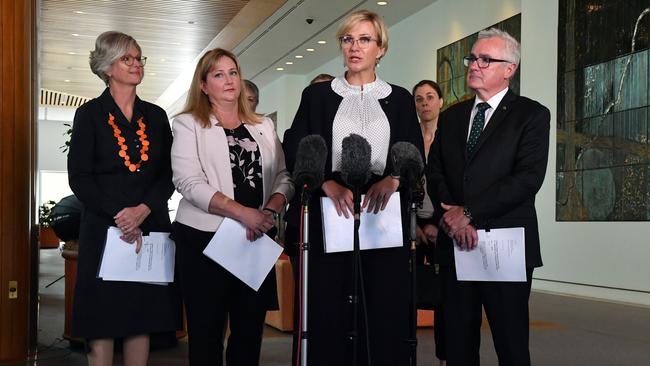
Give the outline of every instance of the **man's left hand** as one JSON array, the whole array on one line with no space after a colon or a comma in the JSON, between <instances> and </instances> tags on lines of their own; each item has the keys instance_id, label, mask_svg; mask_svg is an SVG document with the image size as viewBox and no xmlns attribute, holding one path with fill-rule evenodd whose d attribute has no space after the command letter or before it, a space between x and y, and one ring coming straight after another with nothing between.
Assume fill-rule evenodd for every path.
<instances>
[{"instance_id":1,"label":"man's left hand","mask_svg":"<svg viewBox=\"0 0 650 366\"><path fill-rule=\"evenodd\" d=\"M470 224L469 218L464 215L464 206L448 205L442 202L441 206L446 211L442 218L442 228L450 237L454 237L457 232L465 227Z\"/></svg>"}]
</instances>

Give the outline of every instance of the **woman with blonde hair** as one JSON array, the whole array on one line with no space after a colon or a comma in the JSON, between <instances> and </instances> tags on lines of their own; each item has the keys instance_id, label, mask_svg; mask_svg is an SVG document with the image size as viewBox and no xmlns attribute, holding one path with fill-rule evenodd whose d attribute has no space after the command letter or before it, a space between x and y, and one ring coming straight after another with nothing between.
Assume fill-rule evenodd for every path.
<instances>
[{"instance_id":1,"label":"woman with blonde hair","mask_svg":"<svg viewBox=\"0 0 650 366\"><path fill-rule=\"evenodd\" d=\"M246 228L247 239L253 241L274 227L274 217L293 196L293 186L285 166L283 152L271 119L254 114L245 98L240 68L235 55L224 49L216 48L204 54L197 65L184 109L173 121L174 140L171 155L174 184L183 197L179 205L174 226L174 236L177 246L177 256L188 323L190 365L222 365L225 321L228 317L231 331L227 343L226 364L236 366L259 365L263 325L266 309L277 309L276 279L274 271L270 272L257 292L203 254L205 248L225 218L236 220Z\"/></svg>"},{"instance_id":2,"label":"woman with blonde hair","mask_svg":"<svg viewBox=\"0 0 650 366\"><path fill-rule=\"evenodd\" d=\"M160 332L172 333L180 328L181 314L180 297L174 284L166 286L134 282L105 281L97 277L109 227L114 226L120 230L124 241L136 244L134 250L138 252L142 243L142 232L170 232L171 228L167 202L173 192L170 152L172 137L166 112L158 106L141 100L136 93L136 88L143 80L146 60L137 42L129 35L112 30L99 35L90 57L90 70L104 81L107 87L101 95L81 106L75 114L68 158L68 171L70 188L84 205L80 229L78 267L73 306L73 336L86 339L89 351L87 360L91 366L112 364L114 341L121 339L123 343L124 364L128 366L146 365L149 353L150 334Z\"/></svg>"},{"instance_id":3,"label":"woman with blonde hair","mask_svg":"<svg viewBox=\"0 0 650 366\"><path fill-rule=\"evenodd\" d=\"M352 252L326 253L324 249L320 200L324 198L332 201L338 214L348 217L353 213L354 195L341 177L342 140L351 134L361 135L371 144L371 179L360 191L365 195L361 209L376 213L384 208L400 185L400 179L394 173L389 151L393 144L400 141L412 142L422 152L423 142L411 94L403 88L389 84L377 77L376 67L388 49L387 29L381 16L365 9L351 13L345 18L337 34L347 71L333 80L310 85L304 91L291 128L285 133L284 144L289 170L293 170L299 141L307 135L316 134L322 136L329 148L325 169L325 180L320 189L313 192L310 204L310 228L308 340L308 365L343 365L352 363L394 366L408 364L409 291L408 250L406 246L362 251L361 255L363 282L361 294L365 294L365 311L360 310L357 336L358 358L353 360L352 343L349 338L353 323ZM287 244L299 242L300 202L294 200L287 215ZM402 197L402 224L407 222L406 197ZM294 358L297 353L297 344L294 343ZM364 309L361 296L359 309Z\"/></svg>"}]
</instances>

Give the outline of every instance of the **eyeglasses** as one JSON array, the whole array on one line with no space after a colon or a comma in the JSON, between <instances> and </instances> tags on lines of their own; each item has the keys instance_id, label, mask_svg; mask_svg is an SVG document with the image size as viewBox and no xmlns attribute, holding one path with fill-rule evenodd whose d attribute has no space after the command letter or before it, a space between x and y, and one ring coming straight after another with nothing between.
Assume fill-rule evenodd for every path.
<instances>
[{"instance_id":1,"label":"eyeglasses","mask_svg":"<svg viewBox=\"0 0 650 366\"><path fill-rule=\"evenodd\" d=\"M469 67L474 61L476 61L479 68L488 68L490 64L490 63L494 62L503 63L512 63L511 61L505 60L486 57L464 56L463 61L465 67Z\"/></svg>"},{"instance_id":2,"label":"eyeglasses","mask_svg":"<svg viewBox=\"0 0 650 366\"><path fill-rule=\"evenodd\" d=\"M340 43L343 48L351 48L356 42L359 47L364 49L368 47L371 41L373 41L377 42L377 40L372 38L368 36L362 36L357 39L355 39L351 36L347 35L348 36L343 36L339 38Z\"/></svg>"},{"instance_id":3,"label":"eyeglasses","mask_svg":"<svg viewBox=\"0 0 650 366\"><path fill-rule=\"evenodd\" d=\"M148 57L136 57L129 55L125 55L121 57L120 58L120 62L121 61L128 66L132 66L134 63L134 61L138 61L142 66L145 66L147 58Z\"/></svg>"}]
</instances>

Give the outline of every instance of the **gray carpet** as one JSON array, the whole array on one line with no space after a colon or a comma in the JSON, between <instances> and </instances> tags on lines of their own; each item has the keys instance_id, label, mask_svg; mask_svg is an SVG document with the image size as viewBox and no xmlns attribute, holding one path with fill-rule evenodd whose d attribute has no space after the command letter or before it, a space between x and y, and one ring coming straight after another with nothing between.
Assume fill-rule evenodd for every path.
<instances>
[{"instance_id":1,"label":"gray carpet","mask_svg":"<svg viewBox=\"0 0 650 366\"><path fill-rule=\"evenodd\" d=\"M531 355L534 365L650 366L650 309L626 305L534 292L531 296L531 330L530 335ZM63 303L64 281L59 281L48 288L44 287L62 275L64 262L57 249L41 250L39 327L38 340L41 349L38 365L49 366L65 366L87 365L82 350L70 348L68 341L62 340L64 318ZM267 326L263 343L261 365L268 366L290 365L291 336ZM182 340L176 348L151 352L149 365L161 365L186 365L187 343ZM418 330L418 364L430 366L437 365L434 361L433 331L430 327ZM481 365L496 366L497 361L488 327L484 325L481 349ZM118 354L115 363L121 365Z\"/></svg>"}]
</instances>

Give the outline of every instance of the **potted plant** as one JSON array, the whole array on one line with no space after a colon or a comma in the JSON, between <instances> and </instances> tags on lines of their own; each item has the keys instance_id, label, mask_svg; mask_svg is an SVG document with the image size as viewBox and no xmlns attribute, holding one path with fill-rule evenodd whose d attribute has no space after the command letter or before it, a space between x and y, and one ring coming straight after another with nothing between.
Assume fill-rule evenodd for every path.
<instances>
[{"instance_id":1,"label":"potted plant","mask_svg":"<svg viewBox=\"0 0 650 366\"><path fill-rule=\"evenodd\" d=\"M69 149L70 145L70 141L72 133L72 125L69 123L64 123L64 126L68 128L66 130L63 134L65 137L64 145L63 145L59 147L63 153L67 153Z\"/></svg>"},{"instance_id":2,"label":"potted plant","mask_svg":"<svg viewBox=\"0 0 650 366\"><path fill-rule=\"evenodd\" d=\"M39 242L41 248L58 248L59 244L59 239L54 232L51 226L52 220L52 207L57 203L51 200L50 200L39 206Z\"/></svg>"}]
</instances>

